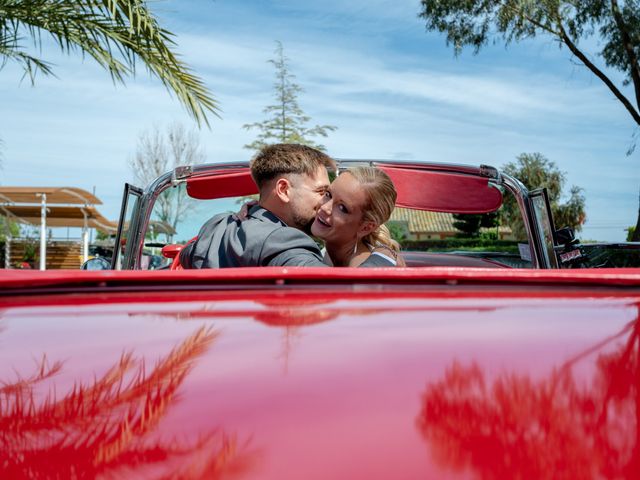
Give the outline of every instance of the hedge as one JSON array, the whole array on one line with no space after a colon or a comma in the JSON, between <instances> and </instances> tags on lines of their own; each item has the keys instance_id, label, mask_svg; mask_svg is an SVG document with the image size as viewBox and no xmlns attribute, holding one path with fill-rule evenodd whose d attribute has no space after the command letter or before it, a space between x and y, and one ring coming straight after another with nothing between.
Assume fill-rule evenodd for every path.
<instances>
[{"instance_id":1,"label":"hedge","mask_svg":"<svg viewBox=\"0 0 640 480\"><path fill-rule=\"evenodd\" d=\"M495 240L476 238L477 239L465 238L448 238L450 239L439 240L401 241L402 250L413 251L440 251L460 249L471 249L471 248L488 251L518 252L518 242L509 240Z\"/></svg>"}]
</instances>

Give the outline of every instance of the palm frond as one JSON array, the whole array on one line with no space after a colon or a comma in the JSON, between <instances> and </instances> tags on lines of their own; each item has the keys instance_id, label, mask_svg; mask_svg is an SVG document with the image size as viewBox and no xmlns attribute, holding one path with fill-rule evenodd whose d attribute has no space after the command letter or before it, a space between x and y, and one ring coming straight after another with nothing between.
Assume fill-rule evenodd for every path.
<instances>
[{"instance_id":1,"label":"palm frond","mask_svg":"<svg viewBox=\"0 0 640 480\"><path fill-rule=\"evenodd\" d=\"M102 67L108 71L114 82L124 83L125 78L135 76L137 62L142 62L153 76L159 78L169 92L174 94L199 124L208 123L207 112L219 116L218 104L211 95L203 81L183 62L175 51L176 43L172 33L161 27L144 0L0 0L0 61L15 60L22 64L25 71L33 83L36 72L52 74L51 64L31 54L25 45L25 40L30 39L36 49L42 49L42 32L47 32L63 53L79 52L92 58Z\"/></svg>"},{"instance_id":2,"label":"palm frond","mask_svg":"<svg viewBox=\"0 0 640 480\"><path fill-rule=\"evenodd\" d=\"M56 394L55 385L43 396L36 388L61 371L63 366L61 362L50 364L45 356L37 365L34 373L25 377L19 375L15 381L0 381L0 478L69 478L120 477L125 470L132 476L142 476L146 467L153 466L169 478L215 478L211 473L219 474L237 455L236 439L215 428L193 439L162 436L158 426L178 398L178 390L197 361L211 346L219 333L203 326L176 346L147 373L143 359L136 358L131 351L123 353L115 365L89 383L77 383L61 398Z\"/></svg>"}]
</instances>

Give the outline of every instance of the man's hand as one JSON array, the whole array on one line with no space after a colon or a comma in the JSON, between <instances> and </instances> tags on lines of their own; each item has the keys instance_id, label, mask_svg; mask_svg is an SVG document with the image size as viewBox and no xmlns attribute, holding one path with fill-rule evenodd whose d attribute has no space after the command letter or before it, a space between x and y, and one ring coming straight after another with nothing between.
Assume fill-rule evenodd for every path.
<instances>
[{"instance_id":1,"label":"man's hand","mask_svg":"<svg viewBox=\"0 0 640 480\"><path fill-rule=\"evenodd\" d=\"M252 206L258 205L259 202L256 200L252 200L243 204L239 211L233 214L234 219L236 219L242 222L243 221L247 219L249 210Z\"/></svg>"},{"instance_id":2,"label":"man's hand","mask_svg":"<svg viewBox=\"0 0 640 480\"><path fill-rule=\"evenodd\" d=\"M391 258L395 262L397 267L406 267L406 263L400 254L389 247L388 246L379 244L371 252L371 254L375 253L379 253L387 257L387 258Z\"/></svg>"}]
</instances>

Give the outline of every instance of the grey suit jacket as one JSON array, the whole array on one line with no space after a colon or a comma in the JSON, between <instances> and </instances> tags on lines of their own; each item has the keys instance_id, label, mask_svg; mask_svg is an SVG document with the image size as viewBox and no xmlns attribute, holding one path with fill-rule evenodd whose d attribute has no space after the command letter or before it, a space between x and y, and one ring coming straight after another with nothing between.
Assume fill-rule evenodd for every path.
<instances>
[{"instance_id":1,"label":"grey suit jacket","mask_svg":"<svg viewBox=\"0 0 640 480\"><path fill-rule=\"evenodd\" d=\"M327 266L323 261L321 251L313 240L300 230L288 226L271 212L259 206L254 206L249 211L247 219L240 221L234 215L222 214L215 216L205 223L201 229L196 241L186 246L180 253L180 262L184 268L219 268L265 266L299 266L322 267ZM394 266L391 262L378 255L372 255L360 266L367 267L375 267Z\"/></svg>"}]
</instances>

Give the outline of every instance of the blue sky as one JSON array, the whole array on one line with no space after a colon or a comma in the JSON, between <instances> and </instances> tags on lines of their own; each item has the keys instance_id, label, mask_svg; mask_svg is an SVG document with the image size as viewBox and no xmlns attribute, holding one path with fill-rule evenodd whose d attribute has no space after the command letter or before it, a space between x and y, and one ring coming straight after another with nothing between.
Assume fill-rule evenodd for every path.
<instances>
[{"instance_id":1,"label":"blue sky","mask_svg":"<svg viewBox=\"0 0 640 480\"><path fill-rule=\"evenodd\" d=\"M624 227L635 223L640 183L639 153L625 155L636 129L631 117L600 82L548 37L505 47L501 44L490 46L474 57L469 51L456 58L442 35L426 32L415 0L363 0L311 2L295 1L159 0L151 4L163 23L177 35L178 51L202 78L220 103L222 120L211 116L211 129L201 129L200 137L208 162L245 160L251 153L241 147L253 139L253 134L242 129L243 124L261 120L263 107L272 100L273 67L266 62L273 56L276 39L282 42L292 70L305 91L298 100L315 123L336 125L339 129L323 141L331 155L340 158L404 159L473 164L484 163L500 167L523 152L541 152L567 173L568 186L575 184L585 189L588 219L581 238L613 241L625 239ZM109 218L117 218L123 183L133 179L126 162L135 152L137 135L154 125L164 126L175 120L196 127L176 100L141 67L137 78L115 87L107 74L88 59L63 56L45 44L42 55L54 62L57 78L40 76L33 88L16 65L8 63L0 72L0 137L4 141L1 185L61 185L93 189L104 203L100 210ZM618 72L610 72L614 80L622 80Z\"/></svg>"}]
</instances>

